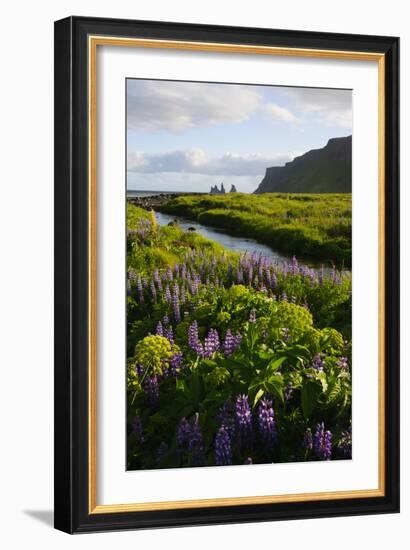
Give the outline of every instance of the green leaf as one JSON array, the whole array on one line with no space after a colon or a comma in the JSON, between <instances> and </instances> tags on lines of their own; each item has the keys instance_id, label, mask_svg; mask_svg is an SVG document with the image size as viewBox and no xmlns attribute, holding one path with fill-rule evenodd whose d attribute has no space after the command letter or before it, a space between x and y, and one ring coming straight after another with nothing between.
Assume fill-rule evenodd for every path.
<instances>
[{"instance_id":1,"label":"green leaf","mask_svg":"<svg viewBox=\"0 0 410 550\"><path fill-rule=\"evenodd\" d=\"M301 394L301 401L303 413L306 419L310 418L314 409L316 408L318 398L321 392L320 386L316 383L311 381L307 381L302 387Z\"/></svg>"},{"instance_id":2,"label":"green leaf","mask_svg":"<svg viewBox=\"0 0 410 550\"><path fill-rule=\"evenodd\" d=\"M268 370L271 374L272 373L278 369L283 363L287 358L286 356L281 356L281 357L274 359L271 360L268 365Z\"/></svg>"},{"instance_id":3,"label":"green leaf","mask_svg":"<svg viewBox=\"0 0 410 550\"><path fill-rule=\"evenodd\" d=\"M264 394L265 393L263 389L261 388L256 394L254 399L253 406L254 408L258 402L262 397Z\"/></svg>"},{"instance_id":4,"label":"green leaf","mask_svg":"<svg viewBox=\"0 0 410 550\"><path fill-rule=\"evenodd\" d=\"M282 376L273 375L266 380L264 384L266 390L270 392L284 404L283 387L284 389L284 381Z\"/></svg>"},{"instance_id":5,"label":"green leaf","mask_svg":"<svg viewBox=\"0 0 410 550\"><path fill-rule=\"evenodd\" d=\"M318 373L316 377L321 383L323 392L326 392L328 386L326 374L324 371L322 371Z\"/></svg>"}]
</instances>

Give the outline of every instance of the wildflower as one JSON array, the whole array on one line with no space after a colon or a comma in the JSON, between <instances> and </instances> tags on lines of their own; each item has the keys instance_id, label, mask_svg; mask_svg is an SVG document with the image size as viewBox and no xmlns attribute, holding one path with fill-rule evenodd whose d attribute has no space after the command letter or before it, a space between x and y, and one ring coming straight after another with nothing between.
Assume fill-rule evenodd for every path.
<instances>
[{"instance_id":1,"label":"wildflower","mask_svg":"<svg viewBox=\"0 0 410 550\"><path fill-rule=\"evenodd\" d=\"M159 397L159 381L157 375L155 375L150 377L146 377L143 383L143 388L149 405L154 406L158 405Z\"/></svg>"},{"instance_id":2,"label":"wildflower","mask_svg":"<svg viewBox=\"0 0 410 550\"><path fill-rule=\"evenodd\" d=\"M225 355L225 356L229 356L233 354L239 346L241 341L241 336L238 332L238 334L234 336L229 328L226 333L225 338L223 344L223 351Z\"/></svg>"},{"instance_id":3,"label":"wildflower","mask_svg":"<svg viewBox=\"0 0 410 550\"><path fill-rule=\"evenodd\" d=\"M189 326L188 331L188 344L191 350L198 354L198 355L202 355L203 353L203 347L199 339L198 332L198 326L197 321L195 321Z\"/></svg>"},{"instance_id":4,"label":"wildflower","mask_svg":"<svg viewBox=\"0 0 410 550\"><path fill-rule=\"evenodd\" d=\"M171 376L177 377L179 374L181 369L183 368L182 361L183 354L180 352L175 352L169 362L169 366L168 371Z\"/></svg>"},{"instance_id":5,"label":"wildflower","mask_svg":"<svg viewBox=\"0 0 410 550\"><path fill-rule=\"evenodd\" d=\"M168 340L171 345L171 347L174 343L174 341L173 330L172 325L167 326L169 327L164 328L164 337Z\"/></svg>"},{"instance_id":6,"label":"wildflower","mask_svg":"<svg viewBox=\"0 0 410 550\"><path fill-rule=\"evenodd\" d=\"M325 429L324 422L320 422L322 423L317 424L315 433L313 439L313 451L317 458L324 460L330 460L332 455L332 435L330 431Z\"/></svg>"},{"instance_id":7,"label":"wildflower","mask_svg":"<svg viewBox=\"0 0 410 550\"><path fill-rule=\"evenodd\" d=\"M274 411L272 407L272 401L268 399L261 399L258 408L258 415L257 420L258 424L259 432L263 440L268 448L272 448L275 443L277 439L277 435L276 424L274 415Z\"/></svg>"},{"instance_id":8,"label":"wildflower","mask_svg":"<svg viewBox=\"0 0 410 550\"><path fill-rule=\"evenodd\" d=\"M172 303L175 321L178 323L181 321L180 305L179 300L179 287L177 282L175 282L173 292L172 299Z\"/></svg>"},{"instance_id":9,"label":"wildflower","mask_svg":"<svg viewBox=\"0 0 410 550\"><path fill-rule=\"evenodd\" d=\"M165 337L157 335L149 335L137 343L135 350L135 354L137 362L148 369L152 370L153 374L163 374L163 365L171 359L172 355L172 347L170 342Z\"/></svg>"},{"instance_id":10,"label":"wildflower","mask_svg":"<svg viewBox=\"0 0 410 550\"><path fill-rule=\"evenodd\" d=\"M285 401L289 401L292 397L293 395L293 387L291 382L289 382L285 388L284 391L284 397Z\"/></svg>"},{"instance_id":11,"label":"wildflower","mask_svg":"<svg viewBox=\"0 0 410 550\"><path fill-rule=\"evenodd\" d=\"M345 357L340 357L336 364L340 369L344 370L348 369L348 359Z\"/></svg>"},{"instance_id":12,"label":"wildflower","mask_svg":"<svg viewBox=\"0 0 410 550\"><path fill-rule=\"evenodd\" d=\"M323 371L323 370L325 363L322 359L320 354L314 355L312 367L316 370L319 371Z\"/></svg>"},{"instance_id":13,"label":"wildflower","mask_svg":"<svg viewBox=\"0 0 410 550\"><path fill-rule=\"evenodd\" d=\"M199 423L199 413L196 413L193 419L189 421L185 418L182 419L179 424L177 430L177 441L180 453L184 451L189 453L191 460L193 466L199 466L203 465L205 457L204 456L204 446L203 439Z\"/></svg>"},{"instance_id":14,"label":"wildflower","mask_svg":"<svg viewBox=\"0 0 410 550\"><path fill-rule=\"evenodd\" d=\"M252 415L247 396L245 395L239 395L236 400L235 409L235 421L239 442L241 447L246 447L252 444L253 436Z\"/></svg>"},{"instance_id":15,"label":"wildflower","mask_svg":"<svg viewBox=\"0 0 410 550\"><path fill-rule=\"evenodd\" d=\"M215 441L215 463L219 466L228 465L232 464L232 457L231 440L227 429L222 425L219 429L216 436Z\"/></svg>"},{"instance_id":16,"label":"wildflower","mask_svg":"<svg viewBox=\"0 0 410 550\"><path fill-rule=\"evenodd\" d=\"M164 334L163 330L163 326L161 322L162 321L159 321L156 328L156 335L161 336L165 335Z\"/></svg>"},{"instance_id":17,"label":"wildflower","mask_svg":"<svg viewBox=\"0 0 410 550\"><path fill-rule=\"evenodd\" d=\"M218 351L220 346L219 337L217 330L211 328L204 342L204 349L203 356L206 357L211 357L214 353Z\"/></svg>"},{"instance_id":18,"label":"wildflower","mask_svg":"<svg viewBox=\"0 0 410 550\"><path fill-rule=\"evenodd\" d=\"M339 440L338 448L341 452L343 457L347 459L351 459L352 457L352 438L351 427L348 428L348 429L342 432L340 442Z\"/></svg>"},{"instance_id":19,"label":"wildflower","mask_svg":"<svg viewBox=\"0 0 410 550\"><path fill-rule=\"evenodd\" d=\"M218 422L219 420L221 426L223 425L227 431L232 441L235 431L235 421L233 416L233 412L231 404L227 400L219 410L217 416Z\"/></svg>"}]
</instances>

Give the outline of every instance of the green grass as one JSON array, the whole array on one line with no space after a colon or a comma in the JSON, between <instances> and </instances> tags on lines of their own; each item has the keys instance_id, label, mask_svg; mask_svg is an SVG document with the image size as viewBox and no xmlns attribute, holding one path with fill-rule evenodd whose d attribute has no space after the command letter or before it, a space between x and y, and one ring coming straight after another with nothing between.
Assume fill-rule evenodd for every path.
<instances>
[{"instance_id":1,"label":"green grass","mask_svg":"<svg viewBox=\"0 0 410 550\"><path fill-rule=\"evenodd\" d=\"M221 228L232 234L254 239L284 253L321 262L347 267L351 267L351 194L287 194L281 193L273 194L251 195L238 193L224 196L180 196L173 199L159 209L165 213L182 216L195 220L205 225Z\"/></svg>"}]
</instances>

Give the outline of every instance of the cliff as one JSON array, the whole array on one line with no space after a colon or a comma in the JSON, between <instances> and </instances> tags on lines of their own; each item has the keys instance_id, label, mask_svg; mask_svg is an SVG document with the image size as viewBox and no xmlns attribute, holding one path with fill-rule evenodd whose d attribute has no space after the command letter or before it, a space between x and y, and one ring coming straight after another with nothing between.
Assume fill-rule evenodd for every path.
<instances>
[{"instance_id":1,"label":"cliff","mask_svg":"<svg viewBox=\"0 0 410 550\"><path fill-rule=\"evenodd\" d=\"M287 163L282 167L267 167L265 176L254 194L273 192L306 193L350 193L352 189L352 136L333 138L329 140L326 146L321 149L311 150Z\"/></svg>"}]
</instances>

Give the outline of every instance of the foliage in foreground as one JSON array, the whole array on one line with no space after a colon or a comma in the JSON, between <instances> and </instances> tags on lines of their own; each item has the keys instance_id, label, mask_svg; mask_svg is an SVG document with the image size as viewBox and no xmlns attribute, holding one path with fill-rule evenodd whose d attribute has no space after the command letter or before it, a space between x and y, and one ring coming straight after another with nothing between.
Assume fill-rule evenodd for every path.
<instances>
[{"instance_id":1,"label":"foliage in foreground","mask_svg":"<svg viewBox=\"0 0 410 550\"><path fill-rule=\"evenodd\" d=\"M205 225L221 228L233 234L255 239L285 253L335 265L349 267L351 263L351 194L301 194L269 193L258 195L251 195L238 193L221 196L195 195L176 197L161 207L162 211L196 220Z\"/></svg>"},{"instance_id":2,"label":"foliage in foreground","mask_svg":"<svg viewBox=\"0 0 410 550\"><path fill-rule=\"evenodd\" d=\"M213 242L176 227L158 228L153 215L129 205L128 264L128 469L138 469L338 459L351 457L350 298L350 278L334 272L329 275L298 265L297 261L279 266L262 256L229 254Z\"/></svg>"}]
</instances>

